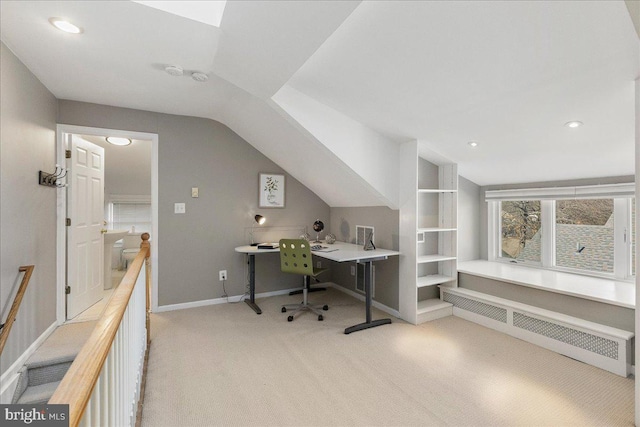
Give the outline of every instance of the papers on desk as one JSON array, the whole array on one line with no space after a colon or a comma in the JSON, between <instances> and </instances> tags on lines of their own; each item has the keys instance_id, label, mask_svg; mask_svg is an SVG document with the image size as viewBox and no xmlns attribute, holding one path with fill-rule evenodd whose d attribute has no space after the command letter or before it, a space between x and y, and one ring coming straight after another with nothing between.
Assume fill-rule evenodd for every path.
<instances>
[{"instance_id":1,"label":"papers on desk","mask_svg":"<svg viewBox=\"0 0 640 427\"><path fill-rule=\"evenodd\" d=\"M261 243L257 245L258 250L259 249L275 249L279 248L279 243Z\"/></svg>"},{"instance_id":2,"label":"papers on desk","mask_svg":"<svg viewBox=\"0 0 640 427\"><path fill-rule=\"evenodd\" d=\"M317 252L333 252L339 250L336 248L332 249L328 247L324 246L320 246L319 245L315 246L312 246L311 249L312 251Z\"/></svg>"}]
</instances>

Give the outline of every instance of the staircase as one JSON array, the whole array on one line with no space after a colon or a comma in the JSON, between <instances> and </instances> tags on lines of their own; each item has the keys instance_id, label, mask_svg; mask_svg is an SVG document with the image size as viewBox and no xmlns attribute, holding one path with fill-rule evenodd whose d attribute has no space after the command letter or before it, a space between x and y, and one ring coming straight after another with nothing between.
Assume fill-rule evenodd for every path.
<instances>
[{"instance_id":1,"label":"staircase","mask_svg":"<svg viewBox=\"0 0 640 427\"><path fill-rule=\"evenodd\" d=\"M23 404L45 404L53 394L62 379L78 353L91 334L97 322L90 321L88 322L70 323L59 326L35 352L21 369L17 387L13 398L12 403Z\"/></svg>"}]
</instances>

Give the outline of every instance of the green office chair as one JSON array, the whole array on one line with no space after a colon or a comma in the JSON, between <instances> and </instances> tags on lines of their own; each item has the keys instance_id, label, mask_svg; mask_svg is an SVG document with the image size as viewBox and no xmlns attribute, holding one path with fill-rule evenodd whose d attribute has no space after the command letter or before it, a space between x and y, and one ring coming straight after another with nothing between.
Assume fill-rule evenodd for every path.
<instances>
[{"instance_id":1,"label":"green office chair","mask_svg":"<svg viewBox=\"0 0 640 427\"><path fill-rule=\"evenodd\" d=\"M303 239L281 239L279 243L280 249L281 272L304 275L303 300L301 304L290 304L282 306L282 312L285 313L292 308L294 312L286 318L289 322L293 321L295 316L302 311L310 311L318 315L318 320L322 322L323 316L320 310L328 310L328 305L310 305L308 302L308 295L310 284L310 277L316 279L318 275L327 270L326 268L314 268L310 246L308 241Z\"/></svg>"}]
</instances>

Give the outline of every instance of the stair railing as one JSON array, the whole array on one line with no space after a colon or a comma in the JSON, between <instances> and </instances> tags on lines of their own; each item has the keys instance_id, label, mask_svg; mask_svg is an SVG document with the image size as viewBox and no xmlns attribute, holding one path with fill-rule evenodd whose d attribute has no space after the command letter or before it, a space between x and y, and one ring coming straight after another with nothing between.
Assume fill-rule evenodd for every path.
<instances>
[{"instance_id":1,"label":"stair railing","mask_svg":"<svg viewBox=\"0 0 640 427\"><path fill-rule=\"evenodd\" d=\"M141 391L142 377L149 338L149 292L150 286L149 263L150 246L148 233L143 233L141 248L111 298L91 335L77 356L51 398L48 404L69 404L69 426L135 426L137 409Z\"/></svg>"},{"instance_id":2,"label":"stair railing","mask_svg":"<svg viewBox=\"0 0 640 427\"><path fill-rule=\"evenodd\" d=\"M35 266L33 265L19 266L19 272L23 272L25 273L8 314L6 322L0 325L0 355L1 355L6 344L11 329L16 319L18 311L24 295L26 292L28 284Z\"/></svg>"}]
</instances>

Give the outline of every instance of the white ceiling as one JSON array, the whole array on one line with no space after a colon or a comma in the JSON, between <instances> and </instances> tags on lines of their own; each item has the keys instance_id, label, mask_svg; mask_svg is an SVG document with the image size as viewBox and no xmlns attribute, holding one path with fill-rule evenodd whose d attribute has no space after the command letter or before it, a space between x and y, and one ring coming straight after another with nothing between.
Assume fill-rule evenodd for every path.
<instances>
[{"instance_id":1,"label":"white ceiling","mask_svg":"<svg viewBox=\"0 0 640 427\"><path fill-rule=\"evenodd\" d=\"M362 179L311 134L292 121L282 109L275 108L271 98L286 86L381 134L392 144L418 139L428 148L458 164L461 175L481 185L627 175L634 175L634 80L640 76L640 43L624 1L364 1L228 1L220 29L132 2L113 1L0 1L1 39L57 98L215 119L226 124L333 206L373 205L385 200L366 179ZM208 73L210 81L198 84L188 77L169 77L162 69L167 65L181 65L185 70ZM53 16L67 18L85 29L79 37L59 32L46 21ZM581 120L585 125L572 131L562 125L569 120ZM299 153L314 152L307 162L300 162ZM480 144L474 150L466 144L472 139ZM329 164L336 173L326 173Z\"/></svg>"}]
</instances>

